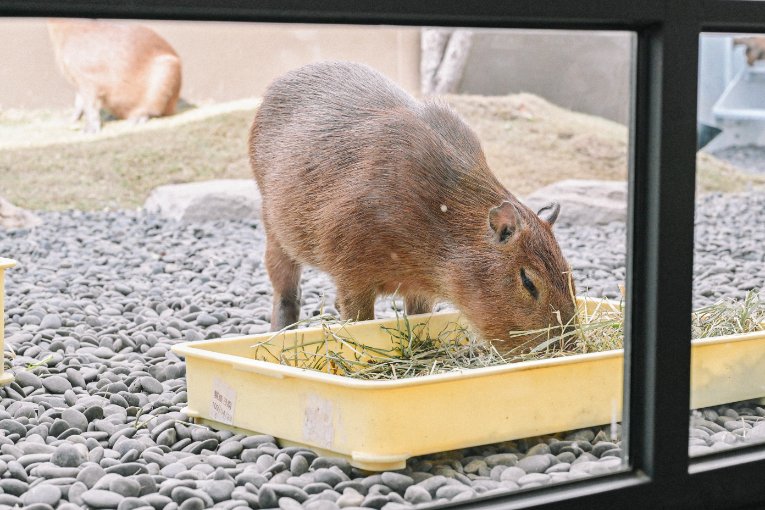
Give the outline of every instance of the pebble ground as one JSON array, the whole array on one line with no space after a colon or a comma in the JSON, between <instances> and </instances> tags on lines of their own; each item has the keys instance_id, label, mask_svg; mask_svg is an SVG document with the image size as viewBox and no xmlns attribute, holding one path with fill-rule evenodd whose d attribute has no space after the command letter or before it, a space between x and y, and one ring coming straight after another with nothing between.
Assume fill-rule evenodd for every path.
<instances>
[{"instance_id":1,"label":"pebble ground","mask_svg":"<svg viewBox=\"0 0 765 510\"><path fill-rule=\"evenodd\" d=\"M720 159L724 160L741 169L754 173L765 173L765 147L752 144L747 145L736 145L728 147L711 152L711 154Z\"/></svg>"},{"instance_id":2,"label":"pebble ground","mask_svg":"<svg viewBox=\"0 0 765 510\"><path fill-rule=\"evenodd\" d=\"M7 272L5 344L16 356L9 362L17 380L0 390L0 509L24 507L32 510L83 508L143 509L268 508L323 510L360 507L393 510L547 485L620 469L622 452L619 430L598 427L415 458L404 471L373 474L360 472L341 459L320 456L304 448L280 448L271 436L244 436L192 425L183 411L186 402L185 365L169 348L177 342L259 333L269 329L270 286L262 264L263 232L258 222L232 221L184 225L131 211L43 213L44 225L32 231L0 232L0 254L18 259L21 265ZM698 207L694 294L695 307L726 297L741 298L749 289L765 287L765 231L761 216L765 206L765 194L705 196ZM580 292L595 296L619 297L617 284L623 280L625 227L617 223L606 226L558 229L557 236L575 271ZM689 442L690 453L699 454L765 439L765 409L749 402L693 411ZM303 316L333 310L334 290L326 276L308 269L303 276ZM391 315L391 300L380 300L377 315Z\"/></svg>"}]
</instances>

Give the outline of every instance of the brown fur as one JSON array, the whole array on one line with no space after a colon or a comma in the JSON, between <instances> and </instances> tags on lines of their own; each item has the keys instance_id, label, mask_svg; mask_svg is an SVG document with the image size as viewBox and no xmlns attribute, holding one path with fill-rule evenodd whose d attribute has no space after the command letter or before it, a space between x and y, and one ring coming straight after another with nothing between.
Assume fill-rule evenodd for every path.
<instances>
[{"instance_id":1,"label":"brown fur","mask_svg":"<svg viewBox=\"0 0 765 510\"><path fill-rule=\"evenodd\" d=\"M397 292L404 296L408 313L430 312L433 302L442 298L453 302L485 337L504 340L508 348L521 341L508 342L508 332L538 328L558 323L554 312L559 310L564 323L574 314L567 264L552 233L551 222L545 221L518 201L491 173L475 133L447 106L434 102L420 103L377 72L358 64L333 62L304 66L277 79L268 89L250 130L249 159L263 197L263 217L267 235L266 264L274 289L272 328L278 330L298 320L300 267L306 263L330 274L337 285L339 310L344 318L373 319L375 296ZM539 290L536 300L521 282L521 267ZM500 241L503 231L510 239Z\"/></svg>"},{"instance_id":2,"label":"brown fur","mask_svg":"<svg viewBox=\"0 0 765 510\"><path fill-rule=\"evenodd\" d=\"M78 120L84 112L86 119L86 130L91 132L100 130L100 109L104 108L119 119L130 119L136 123L143 122L149 118L174 114L181 86L181 62L173 48L155 32L146 27L132 24L113 23L97 20L48 20L48 30L53 46L57 65L64 76L77 90L74 120Z\"/></svg>"},{"instance_id":3,"label":"brown fur","mask_svg":"<svg viewBox=\"0 0 765 510\"><path fill-rule=\"evenodd\" d=\"M748 65L752 67L757 60L765 60L765 37L742 37L740 38L734 38L733 41L734 46L738 45L742 45L746 47L746 56Z\"/></svg>"}]
</instances>

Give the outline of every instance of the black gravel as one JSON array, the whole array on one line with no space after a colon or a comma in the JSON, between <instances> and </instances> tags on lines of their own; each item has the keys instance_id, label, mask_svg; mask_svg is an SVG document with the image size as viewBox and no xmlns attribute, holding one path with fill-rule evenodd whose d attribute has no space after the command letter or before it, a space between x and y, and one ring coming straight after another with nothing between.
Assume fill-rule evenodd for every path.
<instances>
[{"instance_id":1,"label":"black gravel","mask_svg":"<svg viewBox=\"0 0 765 510\"><path fill-rule=\"evenodd\" d=\"M765 146L761 146L752 144L746 145L737 145L726 147L726 148L711 152L712 155L741 169L754 173L765 173Z\"/></svg>"},{"instance_id":2,"label":"black gravel","mask_svg":"<svg viewBox=\"0 0 765 510\"><path fill-rule=\"evenodd\" d=\"M765 288L765 198L765 191L730 194L709 194L701 198L696 210L693 308L699 308L714 303L723 298L743 299L749 290ZM572 266L577 282L577 293L618 299L621 295L617 285L625 280L625 253L626 229L623 223L614 222L603 226L582 226L561 228L557 229L557 235L563 250Z\"/></svg>"},{"instance_id":3,"label":"black gravel","mask_svg":"<svg viewBox=\"0 0 765 510\"><path fill-rule=\"evenodd\" d=\"M180 224L135 212L41 213L44 224L33 231L0 232L0 254L18 259L21 265L7 272L5 345L16 354L11 363L17 380L0 391L0 509L27 505L36 508L198 509L207 508L304 508L317 510L362 507L389 510L545 485L619 469L622 453L619 430L598 427L411 459L406 470L379 474L361 473L342 459L322 457L304 448L280 448L270 436L246 436L194 426L182 412L187 400L184 363L168 349L176 342L258 333L269 330L270 288L262 263L263 232L258 222L244 221ZM764 193L706 196L698 207L694 302L697 307L724 297L742 298L749 289L765 287ZM577 276L580 293L618 298L618 285L624 278L625 225L614 223L604 227L562 227L557 233ZM765 410L751 402L694 411L689 446L694 455L765 438ZM309 269L303 276L303 316L333 310L334 290L327 277ZM378 316L394 313L390 299L377 304Z\"/></svg>"}]
</instances>

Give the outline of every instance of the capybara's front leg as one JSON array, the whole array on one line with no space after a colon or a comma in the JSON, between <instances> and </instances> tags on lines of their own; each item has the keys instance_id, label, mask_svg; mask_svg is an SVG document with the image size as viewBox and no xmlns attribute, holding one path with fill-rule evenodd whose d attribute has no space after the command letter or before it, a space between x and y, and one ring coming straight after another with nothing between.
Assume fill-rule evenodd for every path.
<instances>
[{"instance_id":1,"label":"capybara's front leg","mask_svg":"<svg viewBox=\"0 0 765 510\"><path fill-rule=\"evenodd\" d=\"M342 319L357 321L374 319L374 307L376 295L375 291L366 289L362 290L357 290L345 287L338 281L338 293L336 302L339 306L339 311Z\"/></svg>"},{"instance_id":2,"label":"capybara's front leg","mask_svg":"<svg viewBox=\"0 0 765 510\"><path fill-rule=\"evenodd\" d=\"M150 118L148 114L144 113L139 113L130 116L128 120L129 125L133 126L137 126L142 125L148 122L149 118Z\"/></svg>"},{"instance_id":3,"label":"capybara's front leg","mask_svg":"<svg viewBox=\"0 0 765 510\"><path fill-rule=\"evenodd\" d=\"M101 102L96 93L92 91L82 92L81 93L85 118L85 126L84 131L87 133L96 133L100 131L101 127L101 120L100 116Z\"/></svg>"},{"instance_id":4,"label":"capybara's front leg","mask_svg":"<svg viewBox=\"0 0 765 510\"><path fill-rule=\"evenodd\" d=\"M82 117L84 110L84 102L81 94L78 91L75 96L74 110L73 114L71 118L71 122L74 123L78 122Z\"/></svg>"},{"instance_id":5,"label":"capybara's front leg","mask_svg":"<svg viewBox=\"0 0 765 510\"><path fill-rule=\"evenodd\" d=\"M268 236L266 243L265 260L266 267L273 287L273 300L271 322L271 331L278 331L294 325L299 320L300 308L300 281L301 269L300 265L287 255L273 237Z\"/></svg>"}]
</instances>

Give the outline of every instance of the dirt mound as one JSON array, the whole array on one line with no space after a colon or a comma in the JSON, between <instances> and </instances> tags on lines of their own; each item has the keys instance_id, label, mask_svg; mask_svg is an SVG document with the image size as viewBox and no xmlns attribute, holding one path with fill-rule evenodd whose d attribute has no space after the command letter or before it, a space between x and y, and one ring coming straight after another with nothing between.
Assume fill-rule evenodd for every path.
<instances>
[{"instance_id":1,"label":"dirt mound","mask_svg":"<svg viewBox=\"0 0 765 510\"><path fill-rule=\"evenodd\" d=\"M539 188L564 179L586 179L623 180L627 177L628 131L625 126L605 119L563 109L535 95L524 93L498 97L464 96L447 96L447 100L465 119L477 133L483 144L488 162L494 172L513 193L523 196ZM765 179L749 175L726 163L704 153L699 153L697 159L699 191L738 191L753 185L765 185Z\"/></svg>"},{"instance_id":2,"label":"dirt mound","mask_svg":"<svg viewBox=\"0 0 765 510\"><path fill-rule=\"evenodd\" d=\"M108 122L100 134L87 135L72 129L66 120L70 112L0 111L0 186L9 200L28 209L91 209L137 207L143 203L153 188L166 184L228 178L251 178L246 153L247 135L258 101L254 99L202 106L171 117L152 120L141 126L131 126L124 122ZM562 109L534 95L518 94L503 97L449 96L445 98L479 134L491 168L511 191L522 196L564 178L622 180L627 176L627 130L624 126L599 118ZM765 183L765 177L750 175L705 154L699 154L699 181L701 190L730 191L746 190L754 182Z\"/></svg>"}]
</instances>

